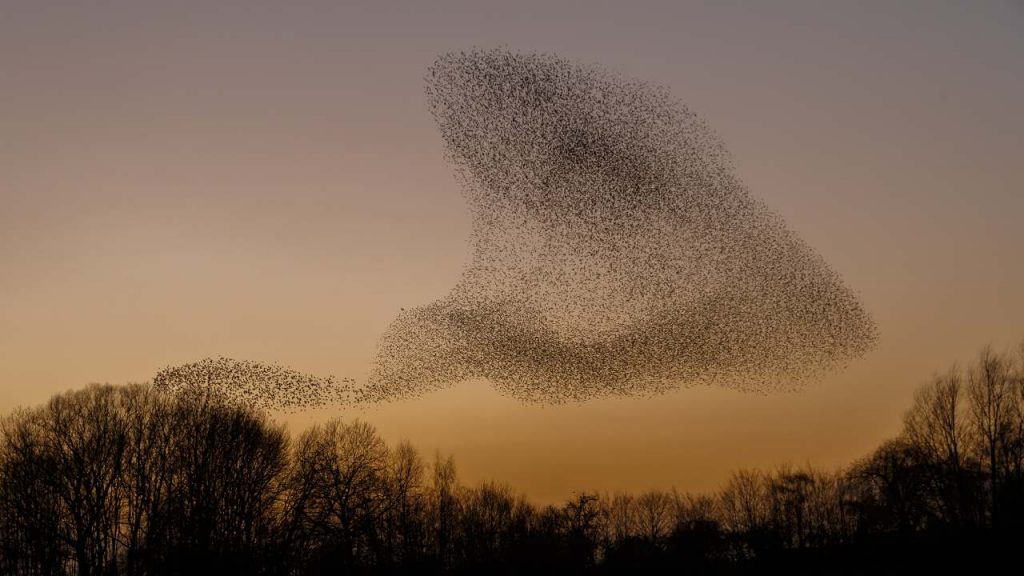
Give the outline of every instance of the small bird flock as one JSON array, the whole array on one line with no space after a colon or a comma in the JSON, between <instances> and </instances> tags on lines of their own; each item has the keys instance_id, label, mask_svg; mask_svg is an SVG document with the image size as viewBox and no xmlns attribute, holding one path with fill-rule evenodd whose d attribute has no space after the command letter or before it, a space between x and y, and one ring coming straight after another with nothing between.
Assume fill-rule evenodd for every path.
<instances>
[{"instance_id":1,"label":"small bird flock","mask_svg":"<svg viewBox=\"0 0 1024 576\"><path fill-rule=\"evenodd\" d=\"M548 54L519 53L495 49L442 54L430 68L426 80L427 101L472 214L471 259L451 293L435 302L402 310L380 339L370 378L363 384L309 376L275 366L224 359L208 360L160 372L159 386L181 392L212 386L238 401L265 407L298 408L334 403L372 403L412 397L470 379L486 379L502 392L528 402L555 403L600 397L649 395L700 384L763 392L791 389L867 353L878 335L870 315L836 272L742 184L721 141L704 122L662 88Z\"/></svg>"},{"instance_id":2,"label":"small bird flock","mask_svg":"<svg viewBox=\"0 0 1024 576\"><path fill-rule=\"evenodd\" d=\"M234 404L259 409L289 411L295 411L328 405L352 405L356 397L354 381L348 378L339 380L332 377L321 377L305 374L276 365L221 357L215 359L211 358L162 370L154 377L152 384L156 389L182 397L191 398L212 398Z\"/></svg>"}]
</instances>

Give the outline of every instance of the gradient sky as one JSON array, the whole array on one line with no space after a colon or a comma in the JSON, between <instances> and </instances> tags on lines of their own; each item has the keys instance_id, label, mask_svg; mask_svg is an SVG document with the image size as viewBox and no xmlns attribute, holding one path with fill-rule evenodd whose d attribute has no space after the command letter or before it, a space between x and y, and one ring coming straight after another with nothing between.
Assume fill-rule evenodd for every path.
<instances>
[{"instance_id":1,"label":"gradient sky","mask_svg":"<svg viewBox=\"0 0 1024 576\"><path fill-rule=\"evenodd\" d=\"M95 382L143 381L163 367L217 355L280 363L309 373L366 378L376 339L400 309L437 300L455 283L468 255L469 216L421 92L425 70L439 52L477 47L552 52L666 86L724 138L743 181L846 278L878 322L881 344L869 356L800 393L761 395L695 387L652 399L611 399L551 407L524 405L496 394L485 382L471 382L414 400L341 415L371 420L388 440L408 438L423 449L454 453L464 481L505 480L540 501L562 499L574 489L715 488L735 469L788 462L832 467L849 463L898 431L915 387L956 360L964 364L982 345L1011 346L1024 336L1024 4L1015 1L979 3L803 2L774 3L530 2L71 2L4 0L0 5L0 410L41 402L56 392ZM294 430L335 413L320 411L285 417Z\"/></svg>"}]
</instances>

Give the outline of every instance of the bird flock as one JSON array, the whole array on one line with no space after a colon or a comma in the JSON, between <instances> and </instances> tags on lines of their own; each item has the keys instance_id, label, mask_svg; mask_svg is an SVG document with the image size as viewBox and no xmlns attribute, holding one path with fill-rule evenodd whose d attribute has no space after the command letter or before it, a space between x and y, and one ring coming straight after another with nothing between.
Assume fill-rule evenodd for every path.
<instances>
[{"instance_id":1,"label":"bird flock","mask_svg":"<svg viewBox=\"0 0 1024 576\"><path fill-rule=\"evenodd\" d=\"M662 89L547 54L520 54L497 49L444 54L429 68L427 99L473 215L472 258L458 284L442 300L403 312L383 336L368 387L371 398L407 397L471 378L483 378L516 398L546 403L611 395L645 395L696 383L764 391L791 387L869 350L876 336L873 322L856 297L831 268L746 189L735 174L722 143L706 124Z\"/></svg>"},{"instance_id":2,"label":"bird flock","mask_svg":"<svg viewBox=\"0 0 1024 576\"><path fill-rule=\"evenodd\" d=\"M215 359L209 358L196 362L163 369L153 379L152 384L156 389L185 398L209 399L260 409L295 411L327 405L352 405L358 396L354 380L346 378L339 380L331 376L321 377L301 373L278 365L220 357Z\"/></svg>"},{"instance_id":3,"label":"bird flock","mask_svg":"<svg viewBox=\"0 0 1024 576\"><path fill-rule=\"evenodd\" d=\"M877 338L876 326L860 302L835 271L742 184L721 141L704 122L662 88L548 54L518 53L495 49L444 54L428 69L425 95L472 215L471 258L456 286L439 301L401 311L380 339L369 379L359 387L256 364L207 361L163 372L165 383L180 378L201 386L206 370L237 389L236 395L289 406L355 400L370 403L412 397L470 379L485 379L502 392L529 402L552 403L614 395L647 395L701 383L762 392L794 388L869 351Z\"/></svg>"}]
</instances>

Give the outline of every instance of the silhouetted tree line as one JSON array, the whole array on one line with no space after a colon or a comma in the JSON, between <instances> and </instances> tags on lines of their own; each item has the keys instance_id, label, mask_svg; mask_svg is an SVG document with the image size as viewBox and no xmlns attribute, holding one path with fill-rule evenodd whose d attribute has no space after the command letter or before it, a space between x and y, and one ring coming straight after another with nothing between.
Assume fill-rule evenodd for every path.
<instances>
[{"instance_id":1,"label":"silhouetted tree line","mask_svg":"<svg viewBox=\"0 0 1024 576\"><path fill-rule=\"evenodd\" d=\"M460 485L453 460L436 456L429 463L407 442L389 447L368 423L335 421L311 428L294 439L262 413L208 398L174 398L144 385L96 386L55 396L45 406L17 410L3 420L0 441L0 573L34 575L252 574L283 575L425 573L471 574L558 573L575 574L652 573L721 574L749 573L874 574L978 569L1014 558L1024 530L1024 347L1016 354L997 354L986 348L969 368L948 370L917 392L902 434L842 472L783 466L771 472L737 471L718 494L696 495L670 491L601 495L581 492L560 506L535 506L503 484Z\"/></svg>"}]
</instances>

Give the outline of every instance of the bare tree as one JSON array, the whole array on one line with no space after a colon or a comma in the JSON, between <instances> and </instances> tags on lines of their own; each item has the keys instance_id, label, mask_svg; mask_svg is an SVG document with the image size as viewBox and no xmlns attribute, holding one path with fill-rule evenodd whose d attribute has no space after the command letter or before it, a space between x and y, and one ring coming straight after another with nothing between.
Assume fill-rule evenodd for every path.
<instances>
[{"instance_id":1,"label":"bare tree","mask_svg":"<svg viewBox=\"0 0 1024 576\"><path fill-rule=\"evenodd\" d=\"M734 473L719 496L723 520L727 528L737 533L754 532L762 529L767 525L769 514L767 492L767 479L763 473L752 470L741 470Z\"/></svg>"},{"instance_id":2,"label":"bare tree","mask_svg":"<svg viewBox=\"0 0 1024 576\"><path fill-rule=\"evenodd\" d=\"M181 424L175 417L174 400L166 395L156 393L146 386L137 385L120 388L118 396L122 414L126 425L126 445L120 481L122 485L122 516L119 541L124 552L124 571L128 574L142 574L150 572L168 560L161 553L166 551L172 528L171 499L173 491L176 454L173 450L177 435L181 434Z\"/></svg>"},{"instance_id":3,"label":"bare tree","mask_svg":"<svg viewBox=\"0 0 1024 576\"><path fill-rule=\"evenodd\" d=\"M980 459L987 467L989 487L989 521L994 527L999 521L999 501L1003 469L1010 447L1010 439L1014 425L1016 398L1007 358L1003 355L994 353L991 348L986 347L968 373L968 396L972 416L976 449Z\"/></svg>"},{"instance_id":4,"label":"bare tree","mask_svg":"<svg viewBox=\"0 0 1024 576\"><path fill-rule=\"evenodd\" d=\"M42 409L16 411L2 421L3 441L0 450L0 544L0 572L12 574L62 574L70 556L70 549L63 529L62 514L63 508L57 496L52 476L55 467L45 441L45 417Z\"/></svg>"},{"instance_id":5,"label":"bare tree","mask_svg":"<svg viewBox=\"0 0 1024 576\"><path fill-rule=\"evenodd\" d=\"M385 556L397 564L409 564L417 562L423 554L426 543L422 520L426 512L427 498L424 475L424 465L419 454L413 446L407 442L401 442L389 454L386 478L387 494L385 508Z\"/></svg>"},{"instance_id":6,"label":"bare tree","mask_svg":"<svg viewBox=\"0 0 1024 576\"><path fill-rule=\"evenodd\" d=\"M919 452L920 458L927 468L927 491L934 501L937 514L946 521L954 524L973 523L966 474L967 451L971 430L970 414L965 412L962 373L954 366L945 374L935 376L931 383L918 389L914 397L914 402L904 419L904 433L910 445Z\"/></svg>"},{"instance_id":7,"label":"bare tree","mask_svg":"<svg viewBox=\"0 0 1024 576\"><path fill-rule=\"evenodd\" d=\"M60 536L71 548L77 573L81 576L104 573L114 567L118 551L117 528L120 510L120 476L127 439L125 425L117 410L114 388L105 386L91 386L84 390L55 396L43 410L43 425L40 430L44 460L50 464L45 481L61 512Z\"/></svg>"},{"instance_id":8,"label":"bare tree","mask_svg":"<svg viewBox=\"0 0 1024 576\"><path fill-rule=\"evenodd\" d=\"M473 488L465 488L459 492L458 556L465 564L477 570L490 566L497 567L514 563L513 551L520 548L529 532L533 510L524 497L514 492L508 485L489 482Z\"/></svg>"},{"instance_id":9,"label":"bare tree","mask_svg":"<svg viewBox=\"0 0 1024 576\"><path fill-rule=\"evenodd\" d=\"M669 494L662 491L650 490L639 495L635 500L636 512L636 518L640 536L653 544L661 544L671 531L675 524L674 511L674 500Z\"/></svg>"},{"instance_id":10,"label":"bare tree","mask_svg":"<svg viewBox=\"0 0 1024 576\"><path fill-rule=\"evenodd\" d=\"M692 525L697 523L717 521L720 512L718 502L712 496L702 494L680 493L673 489L672 496L675 510L674 515L677 525Z\"/></svg>"},{"instance_id":11,"label":"bare tree","mask_svg":"<svg viewBox=\"0 0 1024 576\"><path fill-rule=\"evenodd\" d=\"M568 501L563 508L564 528L570 553L576 560L575 564L585 568L589 568L596 564L599 544L602 536L606 531L606 525L607 519L601 506L599 497L595 494L580 492Z\"/></svg>"},{"instance_id":12,"label":"bare tree","mask_svg":"<svg viewBox=\"0 0 1024 576\"><path fill-rule=\"evenodd\" d=\"M617 492L602 499L603 514L606 519L606 541L613 544L635 536L637 532L637 524L635 502L635 498L632 494Z\"/></svg>"},{"instance_id":13,"label":"bare tree","mask_svg":"<svg viewBox=\"0 0 1024 576\"><path fill-rule=\"evenodd\" d=\"M330 562L349 567L372 563L378 559L382 549L382 542L378 527L387 505L386 488L388 469L388 449L371 425L358 421L349 424L333 420L324 425L317 425L303 433L298 440L295 455L295 463L288 481L288 510L298 536L292 542L302 542L307 562Z\"/></svg>"},{"instance_id":14,"label":"bare tree","mask_svg":"<svg viewBox=\"0 0 1024 576\"><path fill-rule=\"evenodd\" d=\"M454 459L451 455L443 459L440 454L436 452L432 470L432 479L430 503L430 527L433 534L433 542L434 554L443 570L451 567L454 560L454 542L458 510L458 504L456 494L458 486L457 475Z\"/></svg>"}]
</instances>

